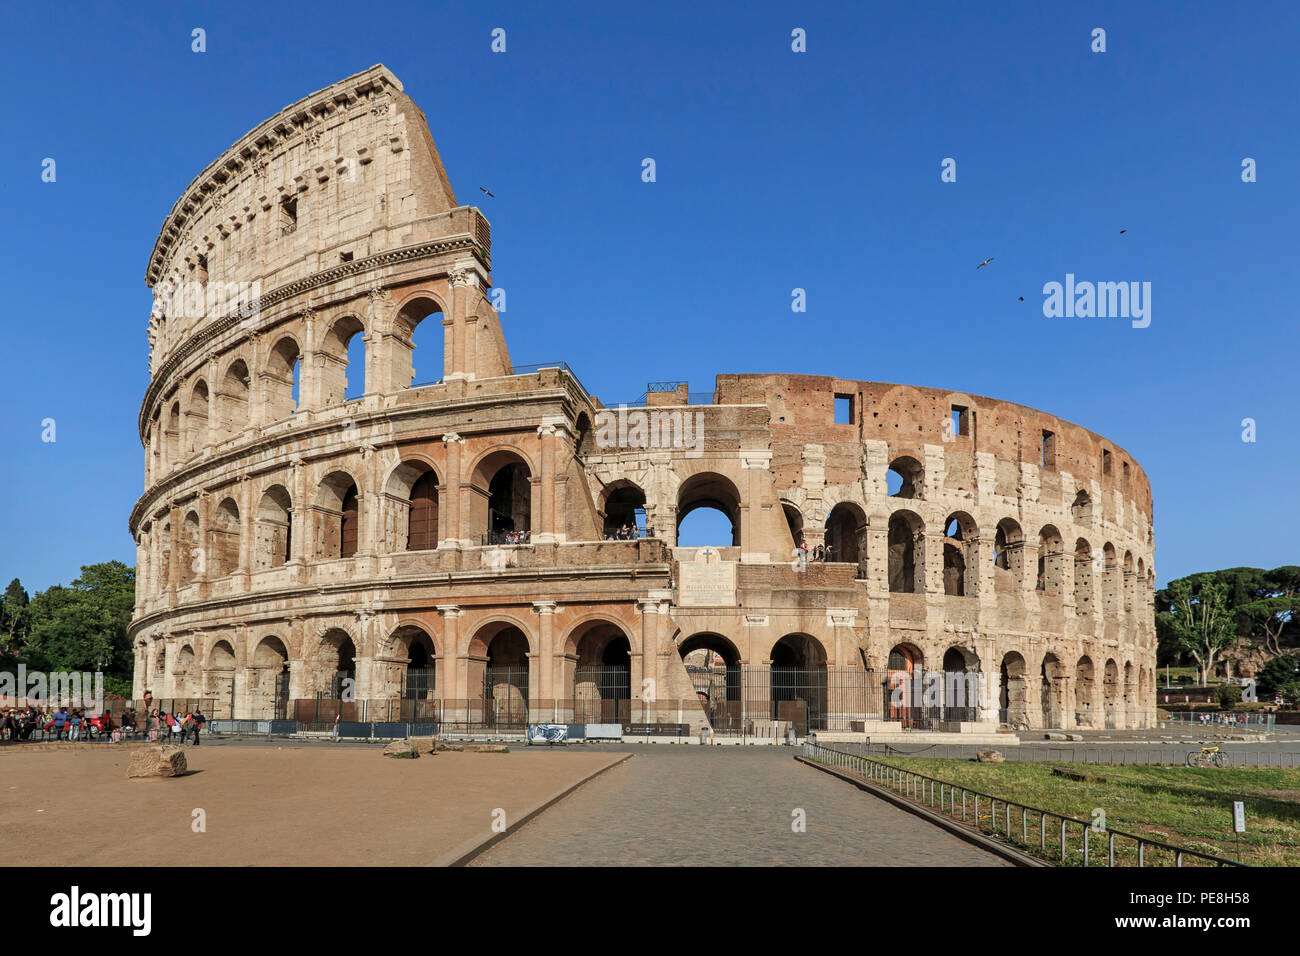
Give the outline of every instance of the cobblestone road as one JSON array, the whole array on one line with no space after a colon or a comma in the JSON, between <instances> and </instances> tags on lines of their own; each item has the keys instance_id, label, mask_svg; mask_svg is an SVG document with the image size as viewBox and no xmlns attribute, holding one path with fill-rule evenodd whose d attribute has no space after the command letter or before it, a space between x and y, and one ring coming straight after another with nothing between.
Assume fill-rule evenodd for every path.
<instances>
[{"instance_id":1,"label":"cobblestone road","mask_svg":"<svg viewBox=\"0 0 1300 956\"><path fill-rule=\"evenodd\" d=\"M638 750L635 757L590 782L471 863L476 866L580 865L607 866L683 865L867 865L1010 866L1006 862L844 782L794 761L789 748L681 747ZM806 833L792 832L793 812L798 807L806 813Z\"/></svg>"}]
</instances>

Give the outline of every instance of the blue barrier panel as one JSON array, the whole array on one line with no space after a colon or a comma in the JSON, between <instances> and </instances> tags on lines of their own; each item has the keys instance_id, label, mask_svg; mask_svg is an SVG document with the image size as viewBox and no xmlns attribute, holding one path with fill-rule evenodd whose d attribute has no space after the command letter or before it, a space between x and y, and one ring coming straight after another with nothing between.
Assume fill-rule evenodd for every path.
<instances>
[{"instance_id":1,"label":"blue barrier panel","mask_svg":"<svg viewBox=\"0 0 1300 956\"><path fill-rule=\"evenodd\" d=\"M438 730L438 724L429 722L413 723L407 725L408 729L408 736L417 737L432 736L437 734Z\"/></svg>"},{"instance_id":2,"label":"blue barrier panel","mask_svg":"<svg viewBox=\"0 0 1300 956\"><path fill-rule=\"evenodd\" d=\"M406 723L394 722L379 722L371 725L373 729L372 730L371 736L383 739L403 739L408 736L407 730L408 726Z\"/></svg>"},{"instance_id":3,"label":"blue barrier panel","mask_svg":"<svg viewBox=\"0 0 1300 956\"><path fill-rule=\"evenodd\" d=\"M298 722L295 720L274 720L270 722L270 728L269 733L274 734L287 735L296 733L298 728Z\"/></svg>"},{"instance_id":4,"label":"blue barrier panel","mask_svg":"<svg viewBox=\"0 0 1300 956\"><path fill-rule=\"evenodd\" d=\"M368 723L354 722L339 722L337 725L339 737L358 738L368 738L372 736L372 724Z\"/></svg>"},{"instance_id":5,"label":"blue barrier panel","mask_svg":"<svg viewBox=\"0 0 1300 956\"><path fill-rule=\"evenodd\" d=\"M570 740L580 740L585 739L585 724L568 724L568 736Z\"/></svg>"}]
</instances>

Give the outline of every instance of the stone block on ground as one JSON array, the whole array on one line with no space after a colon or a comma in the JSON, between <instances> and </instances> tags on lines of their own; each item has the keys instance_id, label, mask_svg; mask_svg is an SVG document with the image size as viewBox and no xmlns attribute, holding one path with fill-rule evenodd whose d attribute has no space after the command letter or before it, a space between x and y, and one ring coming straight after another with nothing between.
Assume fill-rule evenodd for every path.
<instances>
[{"instance_id":1,"label":"stone block on ground","mask_svg":"<svg viewBox=\"0 0 1300 956\"><path fill-rule=\"evenodd\" d=\"M410 742L414 745L419 753L435 753L440 747L438 739L436 736L409 737Z\"/></svg>"},{"instance_id":2,"label":"stone block on ground","mask_svg":"<svg viewBox=\"0 0 1300 956\"><path fill-rule=\"evenodd\" d=\"M510 749L507 745L493 744L478 744L467 747L466 749L472 752L485 753L509 753Z\"/></svg>"},{"instance_id":3,"label":"stone block on ground","mask_svg":"<svg viewBox=\"0 0 1300 956\"><path fill-rule=\"evenodd\" d=\"M977 757L978 762L1000 763L1005 761L1004 755L996 750L985 750L978 752Z\"/></svg>"},{"instance_id":4,"label":"stone block on ground","mask_svg":"<svg viewBox=\"0 0 1300 956\"><path fill-rule=\"evenodd\" d=\"M413 759L418 758L419 753L415 745L412 741L403 739L404 740L394 740L385 747L382 755L403 759Z\"/></svg>"},{"instance_id":5,"label":"stone block on ground","mask_svg":"<svg viewBox=\"0 0 1300 956\"><path fill-rule=\"evenodd\" d=\"M172 777L183 775L188 772L187 761L184 750L177 746L164 745L137 749L132 752L127 771L127 778Z\"/></svg>"}]
</instances>

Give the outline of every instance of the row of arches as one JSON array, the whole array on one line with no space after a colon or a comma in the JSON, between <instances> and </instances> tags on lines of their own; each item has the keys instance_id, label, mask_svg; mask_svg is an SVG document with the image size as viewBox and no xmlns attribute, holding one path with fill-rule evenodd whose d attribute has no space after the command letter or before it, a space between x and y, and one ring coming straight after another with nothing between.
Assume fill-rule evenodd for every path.
<instances>
[{"instance_id":1,"label":"row of arches","mask_svg":"<svg viewBox=\"0 0 1300 956\"><path fill-rule=\"evenodd\" d=\"M264 349L243 348L216 367L211 384L205 375L197 375L169 395L153 413L145 435L152 475L162 475L207 448L235 438L253 425L266 425L288 418L303 407L328 408L373 392L396 390L441 380L443 369L444 328L442 306L431 297L419 296L403 304L384 339L387 353L383 368L392 368L391 381L384 381L378 363L370 360L376 338L359 315L348 313L326 324L316 342L308 342L305 332L287 331L272 336Z\"/></svg>"}]
</instances>

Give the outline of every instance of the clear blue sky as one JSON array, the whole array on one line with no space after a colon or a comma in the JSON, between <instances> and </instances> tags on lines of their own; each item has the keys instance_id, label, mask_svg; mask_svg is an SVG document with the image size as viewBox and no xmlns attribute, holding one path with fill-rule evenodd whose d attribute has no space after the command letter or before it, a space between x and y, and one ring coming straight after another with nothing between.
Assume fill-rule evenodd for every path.
<instances>
[{"instance_id":1,"label":"clear blue sky","mask_svg":"<svg viewBox=\"0 0 1300 956\"><path fill-rule=\"evenodd\" d=\"M1109 436L1134 454L1154 485L1158 582L1205 568L1300 563L1291 529L1300 499L1296 416L1299 129L1295 121L1300 4L663 3L312 4L21 4L7 8L0 58L8 92L1 269L6 315L1 405L0 585L19 575L30 591L73 579L83 563L135 559L126 519L141 490L143 457L135 421L147 380L145 264L163 218L187 182L245 131L299 97L383 61L425 111L459 200L479 204L493 223L494 280L508 292L505 331L516 363L565 359L606 403L636 398L651 380L685 380L707 392L716 373L777 370L929 385L1004 398L1047 410ZM1139 331L1122 319L1045 319L1042 286L1070 272L1082 279L1152 282L1152 325ZM791 314L792 288L807 289L808 313ZM957 159L958 183L939 182L944 157ZM1258 183L1241 182L1242 158L1258 161ZM1090 52L1092 28L1107 30L1107 53ZM190 52L192 28L206 29L207 53ZM494 27L507 30L507 53L489 51ZM793 28L806 29L808 53L790 51ZM657 183L641 182L642 158L657 160ZM43 158L57 160L57 183L40 181ZM1257 442L1240 440L1244 417L1257 420ZM57 442L40 441L44 418L56 419Z\"/></svg>"}]
</instances>

